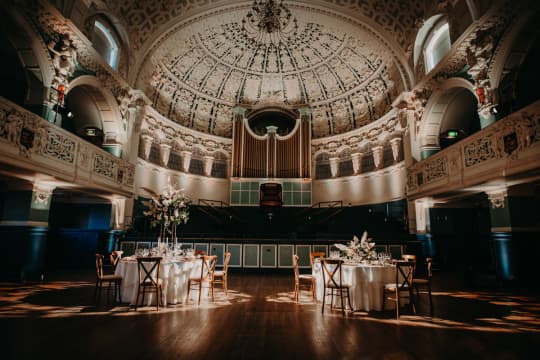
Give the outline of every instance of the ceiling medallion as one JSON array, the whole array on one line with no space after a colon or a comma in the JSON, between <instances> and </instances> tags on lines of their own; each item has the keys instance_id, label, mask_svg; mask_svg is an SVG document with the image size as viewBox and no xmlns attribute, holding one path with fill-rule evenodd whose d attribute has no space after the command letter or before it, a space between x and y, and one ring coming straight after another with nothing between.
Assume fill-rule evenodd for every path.
<instances>
[{"instance_id":1,"label":"ceiling medallion","mask_svg":"<svg viewBox=\"0 0 540 360\"><path fill-rule=\"evenodd\" d=\"M261 44L278 46L286 43L294 39L298 32L297 18L293 16L291 12L283 3L283 1L277 1L271 0L259 1L255 0L247 14L242 20L242 32L246 37L257 44Z\"/></svg>"}]
</instances>

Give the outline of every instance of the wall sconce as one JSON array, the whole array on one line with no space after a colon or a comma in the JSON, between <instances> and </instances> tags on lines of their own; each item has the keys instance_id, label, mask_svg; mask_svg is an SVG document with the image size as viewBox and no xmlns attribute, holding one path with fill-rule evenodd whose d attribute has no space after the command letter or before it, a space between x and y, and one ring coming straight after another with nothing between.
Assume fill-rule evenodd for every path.
<instances>
[{"instance_id":1,"label":"wall sconce","mask_svg":"<svg viewBox=\"0 0 540 360\"><path fill-rule=\"evenodd\" d=\"M480 104L484 104L486 99L485 98L485 89L482 87L477 87L475 91L478 97L479 101Z\"/></svg>"}]
</instances>

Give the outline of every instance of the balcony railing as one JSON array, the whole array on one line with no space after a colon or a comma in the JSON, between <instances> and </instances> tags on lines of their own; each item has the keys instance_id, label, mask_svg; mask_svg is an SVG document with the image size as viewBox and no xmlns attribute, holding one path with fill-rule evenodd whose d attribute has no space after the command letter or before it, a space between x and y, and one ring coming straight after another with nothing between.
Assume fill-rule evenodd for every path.
<instances>
[{"instance_id":1,"label":"balcony railing","mask_svg":"<svg viewBox=\"0 0 540 360\"><path fill-rule=\"evenodd\" d=\"M491 181L505 179L513 182L525 179L531 170L540 169L540 100L500 120L486 128L439 152L422 161L418 162L407 169L407 196L415 198L470 187Z\"/></svg>"},{"instance_id":2,"label":"balcony railing","mask_svg":"<svg viewBox=\"0 0 540 360\"><path fill-rule=\"evenodd\" d=\"M46 174L54 177L60 181L73 183L88 188L99 188L116 194L129 195L133 193L135 168L132 164L115 156L67 131L52 124L35 114L15 104L0 96L0 162L11 166L14 172L21 169L29 172Z\"/></svg>"}]
</instances>

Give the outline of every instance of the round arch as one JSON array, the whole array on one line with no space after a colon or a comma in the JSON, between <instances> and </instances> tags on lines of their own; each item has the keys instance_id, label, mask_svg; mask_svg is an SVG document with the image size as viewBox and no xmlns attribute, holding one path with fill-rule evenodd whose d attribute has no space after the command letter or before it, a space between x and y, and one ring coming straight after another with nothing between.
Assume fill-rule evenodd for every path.
<instances>
[{"instance_id":1,"label":"round arch","mask_svg":"<svg viewBox=\"0 0 540 360\"><path fill-rule=\"evenodd\" d=\"M70 82L68 89L66 93L66 98L69 98L69 94L78 88L82 88L92 97L99 112L103 128L105 144L112 144L121 145L126 142L126 137L125 126L118 105L114 96L109 90L104 88L100 80L93 76L87 75L83 75Z\"/></svg>"},{"instance_id":2,"label":"round arch","mask_svg":"<svg viewBox=\"0 0 540 360\"><path fill-rule=\"evenodd\" d=\"M515 81L519 69L526 57L531 44L537 39L539 32L534 15L536 14L532 11L525 14L523 20L515 23L504 35L494 52L494 58L491 63L488 73L490 84L493 90L494 104L498 105L505 102L505 92L509 89L505 89L505 77L510 76L515 77L510 81Z\"/></svg>"},{"instance_id":3,"label":"round arch","mask_svg":"<svg viewBox=\"0 0 540 360\"><path fill-rule=\"evenodd\" d=\"M10 43L17 56L24 71L27 85L25 100L26 105L42 105L49 100L50 89L54 75L54 68L46 45L41 37L20 13L10 7L6 7L0 10L0 14L4 14L2 27L9 27L10 31L3 32Z\"/></svg>"},{"instance_id":4,"label":"round arch","mask_svg":"<svg viewBox=\"0 0 540 360\"><path fill-rule=\"evenodd\" d=\"M427 104L419 126L415 149L413 149L413 155L424 156L423 152L428 148L430 152L440 149L439 137L443 121L447 115L447 111L452 103L458 97L460 93L466 92L477 100L474 90L473 84L462 78L450 78L443 82L440 86L431 96Z\"/></svg>"},{"instance_id":5,"label":"round arch","mask_svg":"<svg viewBox=\"0 0 540 360\"><path fill-rule=\"evenodd\" d=\"M98 20L105 25L110 30L111 30L119 48L118 51L118 59L116 67L117 71L127 78L129 71L130 42L129 37L120 19L119 19L108 11L98 10L88 15L84 20L85 26L85 34L91 39L95 36L94 32L95 22Z\"/></svg>"}]
</instances>

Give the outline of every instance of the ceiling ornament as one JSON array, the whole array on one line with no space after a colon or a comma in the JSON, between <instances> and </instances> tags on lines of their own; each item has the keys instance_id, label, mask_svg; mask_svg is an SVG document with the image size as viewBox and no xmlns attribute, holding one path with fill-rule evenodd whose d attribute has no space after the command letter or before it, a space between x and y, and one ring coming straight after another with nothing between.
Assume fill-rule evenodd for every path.
<instances>
[{"instance_id":1,"label":"ceiling ornament","mask_svg":"<svg viewBox=\"0 0 540 360\"><path fill-rule=\"evenodd\" d=\"M314 138L342 133L361 127L378 119L389 110L402 85L402 81L392 52L371 30L355 22L345 22L338 14L302 6L291 5L298 28L297 36L278 45L257 43L242 34L242 19L248 9L225 9L221 14L211 14L180 26L157 44L146 58L137 78L135 86L143 90L150 98L155 109L164 116L184 126L200 131L224 137L231 137L233 115L232 108L237 105L253 108L278 104L293 109L308 105L312 110L312 133Z\"/></svg>"},{"instance_id":2,"label":"ceiling ornament","mask_svg":"<svg viewBox=\"0 0 540 360\"><path fill-rule=\"evenodd\" d=\"M255 0L251 8L242 20L242 32L247 38L252 40L255 44L263 44L276 46L293 40L298 35L298 25L296 17L293 16L291 11L283 4L283 1L277 1L271 0L259 1Z\"/></svg>"}]
</instances>

